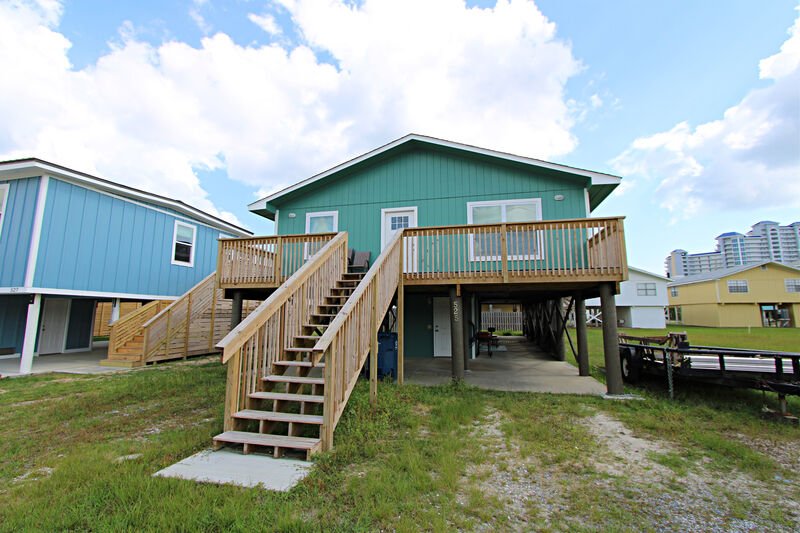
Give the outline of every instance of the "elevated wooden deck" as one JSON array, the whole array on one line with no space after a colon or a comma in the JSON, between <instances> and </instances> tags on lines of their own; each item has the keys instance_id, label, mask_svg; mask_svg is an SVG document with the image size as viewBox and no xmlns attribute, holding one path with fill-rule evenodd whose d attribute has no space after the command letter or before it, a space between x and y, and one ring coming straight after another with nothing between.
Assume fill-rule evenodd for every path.
<instances>
[{"instance_id":1,"label":"elevated wooden deck","mask_svg":"<svg viewBox=\"0 0 800 533\"><path fill-rule=\"evenodd\" d=\"M621 282L628 278L623 217L608 217L515 223L406 228L402 234L403 281L405 285L559 283ZM303 265L310 256L336 235L335 234L295 235L221 240L218 267L220 289L276 288Z\"/></svg>"}]
</instances>

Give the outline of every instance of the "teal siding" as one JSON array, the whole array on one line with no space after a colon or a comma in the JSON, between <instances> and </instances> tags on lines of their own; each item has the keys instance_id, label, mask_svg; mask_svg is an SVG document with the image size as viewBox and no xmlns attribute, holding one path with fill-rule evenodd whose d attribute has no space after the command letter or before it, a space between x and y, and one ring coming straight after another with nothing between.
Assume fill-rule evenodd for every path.
<instances>
[{"instance_id":1,"label":"teal siding","mask_svg":"<svg viewBox=\"0 0 800 533\"><path fill-rule=\"evenodd\" d=\"M383 159L377 158L368 166L344 172L333 180L320 185L312 185L276 201L275 205L280 210L278 228L280 234L305 233L306 213L335 210L339 212L338 229L349 233L350 246L360 250L370 250L374 259L380 251L381 208L417 206L419 226L467 224L467 202L509 199L541 198L543 219L586 218L585 189L587 182L543 169L535 170L530 168L457 153L424 148L416 148ZM564 201L553 200L555 195L564 195ZM295 213L295 218L289 218L289 213Z\"/></svg>"},{"instance_id":2,"label":"teal siding","mask_svg":"<svg viewBox=\"0 0 800 533\"><path fill-rule=\"evenodd\" d=\"M27 309L29 300L29 296L0 296L0 348L12 348L15 353L20 353L22 349L27 315Z\"/></svg>"},{"instance_id":3,"label":"teal siding","mask_svg":"<svg viewBox=\"0 0 800 533\"><path fill-rule=\"evenodd\" d=\"M406 358L422 358L433 357L433 307L431 295L406 292L405 301L404 318L405 338L404 353Z\"/></svg>"},{"instance_id":4,"label":"teal siding","mask_svg":"<svg viewBox=\"0 0 800 533\"><path fill-rule=\"evenodd\" d=\"M37 177L0 182L9 185L8 198L5 212L2 217L0 232L0 287L23 287L32 231L35 208L39 182Z\"/></svg>"},{"instance_id":5,"label":"teal siding","mask_svg":"<svg viewBox=\"0 0 800 533\"><path fill-rule=\"evenodd\" d=\"M186 218L173 215L170 211L137 204L52 178L49 182L40 246L34 281L36 287L117 293L174 296L181 295L216 269L217 241L221 231ZM196 226L195 257L193 267L171 264L175 219Z\"/></svg>"}]
</instances>

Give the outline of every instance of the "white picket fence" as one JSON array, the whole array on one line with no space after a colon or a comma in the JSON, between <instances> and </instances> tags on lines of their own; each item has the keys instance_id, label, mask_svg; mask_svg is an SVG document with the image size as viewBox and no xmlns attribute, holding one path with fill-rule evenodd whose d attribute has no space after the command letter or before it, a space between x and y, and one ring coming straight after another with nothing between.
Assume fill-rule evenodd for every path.
<instances>
[{"instance_id":1,"label":"white picket fence","mask_svg":"<svg viewBox=\"0 0 800 533\"><path fill-rule=\"evenodd\" d=\"M521 331L523 322L523 312L505 312L491 311L491 312L481 312L481 326L483 330L493 327L498 331L506 330Z\"/></svg>"}]
</instances>

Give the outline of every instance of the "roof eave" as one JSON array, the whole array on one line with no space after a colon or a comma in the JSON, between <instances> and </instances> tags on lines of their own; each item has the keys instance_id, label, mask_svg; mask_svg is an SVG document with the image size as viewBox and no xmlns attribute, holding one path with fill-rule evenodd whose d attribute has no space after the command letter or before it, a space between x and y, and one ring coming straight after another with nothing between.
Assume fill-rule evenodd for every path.
<instances>
[{"instance_id":1,"label":"roof eave","mask_svg":"<svg viewBox=\"0 0 800 533\"><path fill-rule=\"evenodd\" d=\"M258 213L266 209L268 204L303 188L398 147L409 142L415 142L469 152L480 155L497 158L532 166L561 172L590 179L590 197L592 210L599 205L621 182L621 177L540 160L432 137L412 133L356 157L263 198L247 206L251 212Z\"/></svg>"},{"instance_id":2,"label":"roof eave","mask_svg":"<svg viewBox=\"0 0 800 533\"><path fill-rule=\"evenodd\" d=\"M212 227L232 233L238 236L250 236L252 232L197 209L181 201L165 197L116 183L112 181L94 176L36 158L28 158L16 160L0 162L0 174L12 178L30 177L46 175L72 182L90 185L94 188L99 190L135 200L147 202L174 210L190 218L200 220Z\"/></svg>"}]
</instances>

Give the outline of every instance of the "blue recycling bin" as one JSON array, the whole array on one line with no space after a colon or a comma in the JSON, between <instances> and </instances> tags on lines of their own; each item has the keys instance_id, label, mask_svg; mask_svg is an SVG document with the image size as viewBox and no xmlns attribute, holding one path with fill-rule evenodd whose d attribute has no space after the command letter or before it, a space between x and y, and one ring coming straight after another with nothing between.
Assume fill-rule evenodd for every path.
<instances>
[{"instance_id":1,"label":"blue recycling bin","mask_svg":"<svg viewBox=\"0 0 800 533\"><path fill-rule=\"evenodd\" d=\"M397 377L397 333L378 333L378 375L380 379L386 376Z\"/></svg>"}]
</instances>

